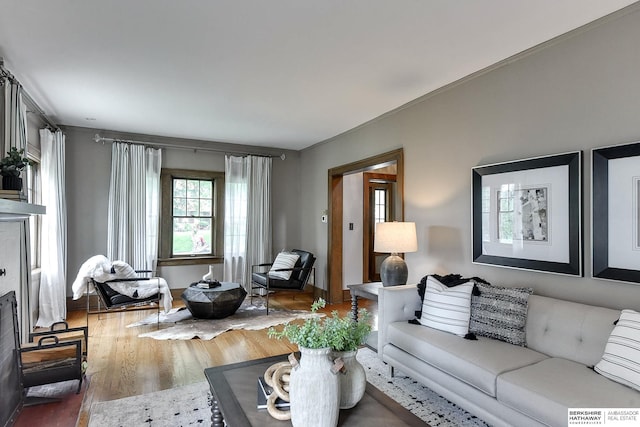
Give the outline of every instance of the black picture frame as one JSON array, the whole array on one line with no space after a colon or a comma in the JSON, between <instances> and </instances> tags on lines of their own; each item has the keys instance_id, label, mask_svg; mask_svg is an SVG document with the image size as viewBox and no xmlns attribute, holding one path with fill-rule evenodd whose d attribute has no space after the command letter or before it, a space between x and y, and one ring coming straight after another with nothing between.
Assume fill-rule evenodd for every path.
<instances>
[{"instance_id":1,"label":"black picture frame","mask_svg":"<svg viewBox=\"0 0 640 427\"><path fill-rule=\"evenodd\" d=\"M472 172L472 263L576 276L583 276L582 217L582 151L567 153L474 167ZM508 181L522 177L523 182L530 181L532 175L542 183L550 172L561 185L549 186L549 194L553 194L553 199L545 201L546 227L539 241L551 249L550 254L537 258L534 252L527 253L526 246L535 243L533 238L514 238L511 246L517 244L517 250L502 241L486 230L499 229L499 224L487 226L487 222L498 221L498 213L486 208L486 204L493 204L491 197L496 196L496 212L500 196L493 193L493 186L503 178ZM519 192L541 191L543 201L547 196L547 189L523 186L523 190L515 184ZM553 222L559 223L555 225L553 244L550 231ZM503 251L492 251L487 248L492 247L502 247ZM521 251L522 256L501 253ZM551 215L554 211L552 204L558 205L553 218ZM515 200L525 206L521 198ZM485 189L483 206L483 180ZM547 250L539 247L533 250ZM567 166L564 168L556 168L556 166Z\"/></svg>"},{"instance_id":2,"label":"black picture frame","mask_svg":"<svg viewBox=\"0 0 640 427\"><path fill-rule=\"evenodd\" d=\"M636 181L635 196L636 209L634 214L630 208L634 203L634 188L616 185L617 176L622 166L616 160L625 160L640 176L640 142L592 149L592 276L596 278L620 281L632 283L640 283L640 264L633 262L625 262L631 267L635 264L639 268L633 268L621 267L617 261L610 258L610 249L626 251L636 260L640 259L639 248L634 248L619 239L615 238L611 233L623 233L625 240L628 236L638 244L640 240L638 236L640 229L637 224L640 214L637 210L638 186ZM615 198L616 208L626 212L631 212L624 219L614 218L619 212L610 212L610 198ZM616 195L610 194L613 189ZM634 175L632 171L626 175Z\"/></svg>"}]
</instances>

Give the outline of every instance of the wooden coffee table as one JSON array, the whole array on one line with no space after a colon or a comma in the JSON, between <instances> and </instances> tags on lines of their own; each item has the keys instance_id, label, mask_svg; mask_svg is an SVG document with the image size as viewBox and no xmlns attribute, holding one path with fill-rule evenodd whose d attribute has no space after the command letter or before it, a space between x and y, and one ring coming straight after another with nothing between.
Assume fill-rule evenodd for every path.
<instances>
[{"instance_id":1,"label":"wooden coffee table","mask_svg":"<svg viewBox=\"0 0 640 427\"><path fill-rule=\"evenodd\" d=\"M211 422L213 427L278 427L291 426L290 421L278 421L271 417L265 409L257 410L257 379L268 367L274 363L286 360L287 355L282 355L273 357L204 369L205 376L208 380L213 397ZM392 426L429 426L426 423L367 382L364 398L354 408L340 411L339 426L359 427Z\"/></svg>"}]
</instances>

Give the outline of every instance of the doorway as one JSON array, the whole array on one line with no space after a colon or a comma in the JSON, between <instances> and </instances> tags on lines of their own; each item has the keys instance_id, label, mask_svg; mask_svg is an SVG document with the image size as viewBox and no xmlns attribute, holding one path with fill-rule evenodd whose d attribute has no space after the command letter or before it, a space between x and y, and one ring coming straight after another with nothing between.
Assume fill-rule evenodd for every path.
<instances>
[{"instance_id":1,"label":"doorway","mask_svg":"<svg viewBox=\"0 0 640 427\"><path fill-rule=\"evenodd\" d=\"M404 203L403 190L404 170L403 149L399 149L328 170L328 186L329 190L328 199L329 224L327 261L328 277L328 288L327 302L332 303L339 303L349 299L348 291L343 290L343 211L344 193L343 180L345 175L361 172L370 173L372 177L380 173L380 169L391 167L395 169L395 180L392 193L392 203L386 205L389 209L389 220L404 221ZM372 248L373 242L372 235L367 231L364 235L363 247ZM369 258L368 262L364 260L367 270L371 264L376 265L375 256L373 261L368 257L364 258ZM387 172L381 175L389 175Z\"/></svg>"},{"instance_id":2,"label":"doorway","mask_svg":"<svg viewBox=\"0 0 640 427\"><path fill-rule=\"evenodd\" d=\"M363 202L363 226L364 230L363 237L363 262L362 283L381 281L380 274L380 266L388 254L375 252L374 247L375 224L382 222L390 222L396 220L395 197L396 177L397 173L395 165L387 167L382 171L367 172L363 174L364 193Z\"/></svg>"}]
</instances>

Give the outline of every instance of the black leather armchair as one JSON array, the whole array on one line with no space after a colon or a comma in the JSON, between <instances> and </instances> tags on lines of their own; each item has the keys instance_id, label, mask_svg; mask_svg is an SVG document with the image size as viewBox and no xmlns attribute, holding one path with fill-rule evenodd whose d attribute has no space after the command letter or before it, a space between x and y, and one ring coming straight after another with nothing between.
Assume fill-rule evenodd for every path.
<instances>
[{"instance_id":1,"label":"black leather armchair","mask_svg":"<svg viewBox=\"0 0 640 427\"><path fill-rule=\"evenodd\" d=\"M264 289L266 293L266 310L268 316L269 310L269 294L274 291L279 290L292 290L303 291L311 276L315 274L314 264L316 259L312 253L302 250L294 249L290 252L299 254L299 258L293 268L276 269L277 272L291 271L291 277L287 280L269 276L269 271L274 263L269 263L254 265L252 267L250 300L252 301L255 289ZM315 276L312 282L315 283Z\"/></svg>"},{"instance_id":2,"label":"black leather armchair","mask_svg":"<svg viewBox=\"0 0 640 427\"><path fill-rule=\"evenodd\" d=\"M90 295L89 291L90 287L87 287L87 318L89 314L98 314L111 311L117 311L129 309L144 310L153 309L157 311L158 326L159 325L160 301L161 296L159 286L157 293L145 298L133 298L115 291L109 284L119 282L143 282L157 280L157 278L147 276L152 272L148 270L136 270L134 271L141 276L126 278L121 278L108 280L104 282L99 282L93 279L89 279L95 290L98 297L98 306L97 310L92 310L90 306Z\"/></svg>"}]
</instances>

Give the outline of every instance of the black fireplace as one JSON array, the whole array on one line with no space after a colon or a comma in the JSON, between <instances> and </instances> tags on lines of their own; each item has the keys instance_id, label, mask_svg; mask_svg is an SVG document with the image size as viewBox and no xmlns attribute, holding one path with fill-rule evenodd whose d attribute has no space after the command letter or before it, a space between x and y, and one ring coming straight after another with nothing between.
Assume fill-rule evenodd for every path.
<instances>
[{"instance_id":1,"label":"black fireplace","mask_svg":"<svg viewBox=\"0 0 640 427\"><path fill-rule=\"evenodd\" d=\"M17 304L14 290L0 297L0 412L0 426L5 427L10 426L14 424L19 413L22 409L24 398L24 392L20 367L20 357L18 352L19 346L19 332L17 318Z\"/></svg>"}]
</instances>

